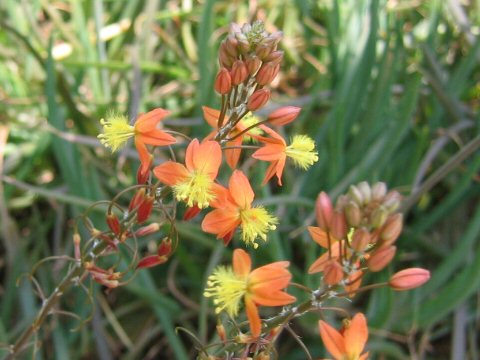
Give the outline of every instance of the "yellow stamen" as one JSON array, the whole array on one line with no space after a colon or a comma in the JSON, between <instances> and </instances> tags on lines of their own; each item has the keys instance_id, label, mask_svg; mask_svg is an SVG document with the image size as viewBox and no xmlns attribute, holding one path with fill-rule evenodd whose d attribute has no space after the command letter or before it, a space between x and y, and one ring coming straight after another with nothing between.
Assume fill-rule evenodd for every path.
<instances>
[{"instance_id":1,"label":"yellow stamen","mask_svg":"<svg viewBox=\"0 0 480 360\"><path fill-rule=\"evenodd\" d=\"M224 310L232 317L238 316L238 313L241 299L245 294L247 290L247 281L238 277L233 271L232 267L218 267L208 279L207 283L207 287L204 293L204 297L214 297L215 311L217 314Z\"/></svg>"},{"instance_id":2,"label":"yellow stamen","mask_svg":"<svg viewBox=\"0 0 480 360\"><path fill-rule=\"evenodd\" d=\"M114 152L123 146L131 136L132 138L135 134L134 127L128 124L128 119L122 115L112 114L105 120L101 118L100 122L103 127L103 134L98 135L97 137L104 146L111 148L112 152Z\"/></svg>"},{"instance_id":3,"label":"yellow stamen","mask_svg":"<svg viewBox=\"0 0 480 360\"><path fill-rule=\"evenodd\" d=\"M242 124L246 128L247 128L255 124L259 123L259 118L254 115L250 112L241 120ZM258 136L263 134L263 130L258 127L255 127L251 129L245 134L249 134L253 135ZM244 138L243 138L245 142L253 142L256 140L255 139L248 135L244 135Z\"/></svg>"},{"instance_id":4,"label":"yellow stamen","mask_svg":"<svg viewBox=\"0 0 480 360\"><path fill-rule=\"evenodd\" d=\"M295 135L292 140L291 144L286 147L285 153L288 157L292 158L295 164L299 167L305 170L318 161L318 154L315 150L315 144L313 140L309 137L305 135Z\"/></svg>"},{"instance_id":5,"label":"yellow stamen","mask_svg":"<svg viewBox=\"0 0 480 360\"><path fill-rule=\"evenodd\" d=\"M186 202L189 207L196 205L201 209L208 207L210 202L216 197L212 190L213 180L206 174L200 171L196 171L191 173L189 177L184 181L173 186L173 189L177 200Z\"/></svg>"},{"instance_id":6,"label":"yellow stamen","mask_svg":"<svg viewBox=\"0 0 480 360\"><path fill-rule=\"evenodd\" d=\"M255 208L245 209L240 211L241 224L242 234L242 240L248 245L252 245L255 249L258 248L258 244L254 241L259 237L266 242L267 237L266 233L270 230L275 230L276 228L275 224L278 224L278 219L270 214L262 207L257 207Z\"/></svg>"}]
</instances>

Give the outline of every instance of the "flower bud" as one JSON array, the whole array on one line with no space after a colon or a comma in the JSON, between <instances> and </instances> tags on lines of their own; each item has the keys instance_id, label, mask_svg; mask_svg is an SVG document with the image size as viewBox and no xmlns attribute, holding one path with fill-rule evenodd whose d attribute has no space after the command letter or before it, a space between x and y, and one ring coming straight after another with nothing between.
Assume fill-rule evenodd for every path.
<instances>
[{"instance_id":1,"label":"flower bud","mask_svg":"<svg viewBox=\"0 0 480 360\"><path fill-rule=\"evenodd\" d=\"M352 200L358 204L358 206L364 205L363 204L364 200L363 195L360 191L358 187L354 185L351 185L348 191L348 194Z\"/></svg>"},{"instance_id":2,"label":"flower bud","mask_svg":"<svg viewBox=\"0 0 480 360\"><path fill-rule=\"evenodd\" d=\"M396 191L390 191L386 196L383 202L383 206L391 213L395 211L399 208L401 201L401 195Z\"/></svg>"},{"instance_id":3,"label":"flower bud","mask_svg":"<svg viewBox=\"0 0 480 360\"><path fill-rule=\"evenodd\" d=\"M349 297L351 298L355 296L355 293L358 288L360 288L362 282L363 272L364 271L358 270L357 270L348 277L345 285L345 289L349 294L350 292Z\"/></svg>"},{"instance_id":4,"label":"flower bud","mask_svg":"<svg viewBox=\"0 0 480 360\"><path fill-rule=\"evenodd\" d=\"M260 45L256 47L255 51L256 55L263 61L266 60L266 59L272 51L272 50L271 46L267 45Z\"/></svg>"},{"instance_id":5,"label":"flower bud","mask_svg":"<svg viewBox=\"0 0 480 360\"><path fill-rule=\"evenodd\" d=\"M136 269L148 268L156 266L164 263L169 259L166 257L160 257L157 255L149 255L139 260Z\"/></svg>"},{"instance_id":6,"label":"flower bud","mask_svg":"<svg viewBox=\"0 0 480 360\"><path fill-rule=\"evenodd\" d=\"M362 252L366 249L370 242L371 238L371 236L369 232L364 228L359 228L361 229L356 229L353 234L352 240L351 247L358 252Z\"/></svg>"},{"instance_id":7,"label":"flower bud","mask_svg":"<svg viewBox=\"0 0 480 360\"><path fill-rule=\"evenodd\" d=\"M347 228L346 224L345 215L343 212L335 210L333 213L332 219L331 230L333 237L339 240L343 239L346 237L348 229Z\"/></svg>"},{"instance_id":8,"label":"flower bud","mask_svg":"<svg viewBox=\"0 0 480 360\"><path fill-rule=\"evenodd\" d=\"M232 81L230 73L227 69L223 67L219 71L216 77L214 86L216 92L222 95L228 94L230 92L232 84Z\"/></svg>"},{"instance_id":9,"label":"flower bud","mask_svg":"<svg viewBox=\"0 0 480 360\"><path fill-rule=\"evenodd\" d=\"M232 67L231 76L231 81L234 86L241 84L247 77L248 76L248 72L247 68L245 64L242 60L237 60L233 63Z\"/></svg>"},{"instance_id":10,"label":"flower bud","mask_svg":"<svg viewBox=\"0 0 480 360\"><path fill-rule=\"evenodd\" d=\"M257 56L253 55L245 60L245 63L250 76L254 76L259 69L262 64L262 62Z\"/></svg>"},{"instance_id":11,"label":"flower bud","mask_svg":"<svg viewBox=\"0 0 480 360\"><path fill-rule=\"evenodd\" d=\"M141 188L136 192L130 202L128 210L131 211L134 209L138 208L143 201L144 201L145 193L145 188Z\"/></svg>"},{"instance_id":12,"label":"flower bud","mask_svg":"<svg viewBox=\"0 0 480 360\"><path fill-rule=\"evenodd\" d=\"M370 217L370 222L371 226L375 228L379 228L383 226L388 217L388 212L383 205L379 205L371 214Z\"/></svg>"},{"instance_id":13,"label":"flower bud","mask_svg":"<svg viewBox=\"0 0 480 360\"><path fill-rule=\"evenodd\" d=\"M397 239L401 233L403 226L403 214L398 213L389 217L384 225L382 231L381 229L380 237L382 241L382 244L393 244Z\"/></svg>"},{"instance_id":14,"label":"flower bud","mask_svg":"<svg viewBox=\"0 0 480 360\"><path fill-rule=\"evenodd\" d=\"M238 40L233 36L228 36L225 41L225 50L228 54L230 56L233 58L235 58L238 56L238 52L237 48L238 44Z\"/></svg>"},{"instance_id":15,"label":"flower bud","mask_svg":"<svg viewBox=\"0 0 480 360\"><path fill-rule=\"evenodd\" d=\"M171 254L172 248L172 242L170 238L169 237L165 237L162 241L158 248L158 253L157 251L158 256L168 256Z\"/></svg>"},{"instance_id":16,"label":"flower bud","mask_svg":"<svg viewBox=\"0 0 480 360\"><path fill-rule=\"evenodd\" d=\"M367 265L371 272L376 272L380 271L383 269L391 262L396 252L396 246L387 246L385 247L381 247L376 250L368 260Z\"/></svg>"},{"instance_id":17,"label":"flower bud","mask_svg":"<svg viewBox=\"0 0 480 360\"><path fill-rule=\"evenodd\" d=\"M316 213L316 217L319 227L325 231L327 231L330 229L333 213L333 208L332 203L328 194L322 191L318 196L315 207Z\"/></svg>"},{"instance_id":18,"label":"flower bud","mask_svg":"<svg viewBox=\"0 0 480 360\"><path fill-rule=\"evenodd\" d=\"M283 51L273 51L273 52L269 54L265 61L272 64L272 65L276 65L280 64L283 59L284 53Z\"/></svg>"},{"instance_id":19,"label":"flower bud","mask_svg":"<svg viewBox=\"0 0 480 360\"><path fill-rule=\"evenodd\" d=\"M385 183L381 182L378 182L373 185L371 190L372 196L372 200L377 201L378 201L382 200L385 196L387 192L387 187Z\"/></svg>"},{"instance_id":20,"label":"flower bud","mask_svg":"<svg viewBox=\"0 0 480 360\"><path fill-rule=\"evenodd\" d=\"M197 216L201 211L201 209L196 205L187 208L184 214L183 219L186 221L190 220Z\"/></svg>"},{"instance_id":21,"label":"flower bud","mask_svg":"<svg viewBox=\"0 0 480 360\"><path fill-rule=\"evenodd\" d=\"M136 220L138 224L140 224L144 222L150 217L153 207L154 200L154 196L150 195L146 195L141 203L138 208L137 214L137 218Z\"/></svg>"},{"instance_id":22,"label":"flower bud","mask_svg":"<svg viewBox=\"0 0 480 360\"><path fill-rule=\"evenodd\" d=\"M327 262L324 269L324 275L323 279L326 285L335 285L339 283L343 278L343 276L344 276L342 267L339 263L339 262L334 259L331 259L327 261Z\"/></svg>"},{"instance_id":23,"label":"flower bud","mask_svg":"<svg viewBox=\"0 0 480 360\"><path fill-rule=\"evenodd\" d=\"M301 110L301 107L291 106L286 106L278 109L272 112L268 117L268 122L273 125L278 126L282 126L290 123L294 121L298 116Z\"/></svg>"},{"instance_id":24,"label":"flower bud","mask_svg":"<svg viewBox=\"0 0 480 360\"><path fill-rule=\"evenodd\" d=\"M76 260L80 260L81 258L81 253L80 246L81 238L79 233L77 232L76 231L73 235L74 251L74 255Z\"/></svg>"},{"instance_id":25,"label":"flower bud","mask_svg":"<svg viewBox=\"0 0 480 360\"><path fill-rule=\"evenodd\" d=\"M274 77L275 65L274 65L270 63L264 63L259 70L255 77L258 84L263 86L268 84L272 81Z\"/></svg>"},{"instance_id":26,"label":"flower bud","mask_svg":"<svg viewBox=\"0 0 480 360\"><path fill-rule=\"evenodd\" d=\"M232 65L234 61L225 51L221 51L220 49L218 58L221 66L227 68L231 68Z\"/></svg>"},{"instance_id":27,"label":"flower bud","mask_svg":"<svg viewBox=\"0 0 480 360\"><path fill-rule=\"evenodd\" d=\"M357 186L362 195L363 200L363 204L367 204L371 201L371 197L372 198L370 185L365 181L358 183Z\"/></svg>"},{"instance_id":28,"label":"flower bud","mask_svg":"<svg viewBox=\"0 0 480 360\"><path fill-rule=\"evenodd\" d=\"M148 156L149 156L148 161L143 164L140 165L137 171L137 183L140 184L144 184L148 181L150 173L150 169L153 162L153 157L150 153Z\"/></svg>"},{"instance_id":29,"label":"flower bud","mask_svg":"<svg viewBox=\"0 0 480 360\"><path fill-rule=\"evenodd\" d=\"M152 223L150 224L142 227L135 231L135 237L141 237L149 235L158 231L159 231L160 227L160 224L156 223Z\"/></svg>"},{"instance_id":30,"label":"flower bud","mask_svg":"<svg viewBox=\"0 0 480 360\"><path fill-rule=\"evenodd\" d=\"M420 268L409 268L400 271L392 275L389 281L389 286L393 289L397 291L401 291L408 290L421 286L425 283L430 279L430 273L428 270Z\"/></svg>"},{"instance_id":31,"label":"flower bud","mask_svg":"<svg viewBox=\"0 0 480 360\"><path fill-rule=\"evenodd\" d=\"M217 333L221 341L225 344L227 341L228 340L224 326L219 321L216 326Z\"/></svg>"},{"instance_id":32,"label":"flower bud","mask_svg":"<svg viewBox=\"0 0 480 360\"><path fill-rule=\"evenodd\" d=\"M250 97L247 103L247 106L248 110L253 111L257 110L265 105L268 101L270 97L270 90L266 89L259 89L254 92Z\"/></svg>"},{"instance_id":33,"label":"flower bud","mask_svg":"<svg viewBox=\"0 0 480 360\"><path fill-rule=\"evenodd\" d=\"M119 235L121 231L120 224L118 219L116 215L112 213L108 213L106 219L107 224L110 229L115 235Z\"/></svg>"},{"instance_id":34,"label":"flower bud","mask_svg":"<svg viewBox=\"0 0 480 360\"><path fill-rule=\"evenodd\" d=\"M345 217L346 215L347 224L351 227L357 227L360 225L362 218L362 213L359 207L356 202L350 201L349 202L345 207Z\"/></svg>"}]
</instances>

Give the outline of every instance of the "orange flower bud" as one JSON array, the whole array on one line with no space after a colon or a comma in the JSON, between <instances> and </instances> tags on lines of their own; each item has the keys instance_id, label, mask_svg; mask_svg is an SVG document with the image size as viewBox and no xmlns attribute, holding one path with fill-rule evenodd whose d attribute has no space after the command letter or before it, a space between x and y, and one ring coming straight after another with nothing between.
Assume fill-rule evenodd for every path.
<instances>
[{"instance_id":1,"label":"orange flower bud","mask_svg":"<svg viewBox=\"0 0 480 360\"><path fill-rule=\"evenodd\" d=\"M345 214L347 222L347 224L351 227L356 227L360 225L362 218L362 213L359 207L356 202L352 201L349 201L345 207Z\"/></svg>"},{"instance_id":2,"label":"orange flower bud","mask_svg":"<svg viewBox=\"0 0 480 360\"><path fill-rule=\"evenodd\" d=\"M421 268L409 268L400 271L392 275L389 281L389 286L393 289L397 291L402 291L412 289L421 286L425 283L430 279L430 273L428 270Z\"/></svg>"},{"instance_id":3,"label":"orange flower bud","mask_svg":"<svg viewBox=\"0 0 480 360\"><path fill-rule=\"evenodd\" d=\"M145 163L140 165L137 171L137 183L140 184L144 184L148 181L150 173L150 169L151 165L153 162L153 157L150 153Z\"/></svg>"},{"instance_id":4,"label":"orange flower bud","mask_svg":"<svg viewBox=\"0 0 480 360\"><path fill-rule=\"evenodd\" d=\"M262 62L257 56L253 55L245 60L245 63L250 76L253 76L259 69L262 64Z\"/></svg>"},{"instance_id":5,"label":"orange flower bud","mask_svg":"<svg viewBox=\"0 0 480 360\"><path fill-rule=\"evenodd\" d=\"M351 246L354 249L358 252L362 252L366 249L370 242L371 238L371 235L365 228L355 229L353 236Z\"/></svg>"},{"instance_id":6,"label":"orange flower bud","mask_svg":"<svg viewBox=\"0 0 480 360\"><path fill-rule=\"evenodd\" d=\"M241 84L246 79L248 75L248 71L247 68L245 64L242 60L237 60L233 63L232 67L231 76L231 81L234 86Z\"/></svg>"},{"instance_id":7,"label":"orange flower bud","mask_svg":"<svg viewBox=\"0 0 480 360\"><path fill-rule=\"evenodd\" d=\"M115 235L119 235L121 231L120 224L118 219L116 215L112 213L108 213L106 219L107 224L110 229Z\"/></svg>"},{"instance_id":8,"label":"orange flower bud","mask_svg":"<svg viewBox=\"0 0 480 360\"><path fill-rule=\"evenodd\" d=\"M171 254L172 246L172 242L170 238L166 237L162 240L162 241L158 248L158 253L157 251L158 256L168 256Z\"/></svg>"},{"instance_id":9,"label":"orange flower bud","mask_svg":"<svg viewBox=\"0 0 480 360\"><path fill-rule=\"evenodd\" d=\"M278 126L282 126L290 123L296 119L301 111L301 107L291 106L286 106L278 109L272 112L268 117L268 122L273 125Z\"/></svg>"},{"instance_id":10,"label":"orange flower bud","mask_svg":"<svg viewBox=\"0 0 480 360\"><path fill-rule=\"evenodd\" d=\"M403 214L398 213L389 217L383 227L380 234L380 238L382 239L382 244L393 244L398 238L401 233L403 226Z\"/></svg>"},{"instance_id":11,"label":"orange flower bud","mask_svg":"<svg viewBox=\"0 0 480 360\"><path fill-rule=\"evenodd\" d=\"M221 66L227 68L231 68L232 64L233 64L234 58L233 59L225 52L227 51L222 51L222 49L220 49L218 58Z\"/></svg>"},{"instance_id":12,"label":"orange flower bud","mask_svg":"<svg viewBox=\"0 0 480 360\"><path fill-rule=\"evenodd\" d=\"M154 196L150 195L146 195L141 203L138 208L137 215L137 223L140 224L146 221L149 217L152 211L154 200Z\"/></svg>"},{"instance_id":13,"label":"orange flower bud","mask_svg":"<svg viewBox=\"0 0 480 360\"><path fill-rule=\"evenodd\" d=\"M217 333L221 341L224 343L228 340L227 337L225 329L222 323L217 323L216 327Z\"/></svg>"},{"instance_id":14,"label":"orange flower bud","mask_svg":"<svg viewBox=\"0 0 480 360\"><path fill-rule=\"evenodd\" d=\"M228 36L224 42L225 45L224 46L225 50L228 54L230 56L233 58L236 58L238 54L237 48L238 44L238 40L233 36Z\"/></svg>"},{"instance_id":15,"label":"orange flower bud","mask_svg":"<svg viewBox=\"0 0 480 360\"><path fill-rule=\"evenodd\" d=\"M331 231L333 236L337 239L343 239L346 237L348 229L347 228L345 216L346 215L342 212L334 210L332 218Z\"/></svg>"},{"instance_id":16,"label":"orange flower bud","mask_svg":"<svg viewBox=\"0 0 480 360\"><path fill-rule=\"evenodd\" d=\"M247 103L247 106L248 110L253 111L257 110L265 105L268 101L270 97L271 92L267 89L259 89L254 92L250 97Z\"/></svg>"},{"instance_id":17,"label":"orange flower bud","mask_svg":"<svg viewBox=\"0 0 480 360\"><path fill-rule=\"evenodd\" d=\"M150 224L142 227L135 231L135 236L137 237L141 237L149 235L158 231L159 231L160 227L160 224L156 223L152 223Z\"/></svg>"},{"instance_id":18,"label":"orange flower bud","mask_svg":"<svg viewBox=\"0 0 480 360\"><path fill-rule=\"evenodd\" d=\"M129 206L129 211L131 211L134 209L138 208L143 201L144 201L145 193L145 188L140 188L135 194L131 200Z\"/></svg>"},{"instance_id":19,"label":"orange flower bud","mask_svg":"<svg viewBox=\"0 0 480 360\"><path fill-rule=\"evenodd\" d=\"M342 267L339 263L339 262L334 259L330 259L326 264L324 270L324 277L323 279L326 285L335 285L339 283L343 278L343 276L344 276Z\"/></svg>"},{"instance_id":20,"label":"orange flower bud","mask_svg":"<svg viewBox=\"0 0 480 360\"><path fill-rule=\"evenodd\" d=\"M259 45L261 46L257 46L257 47L255 50L256 55L263 61L264 60L265 60L272 51L272 47L268 45Z\"/></svg>"},{"instance_id":21,"label":"orange flower bud","mask_svg":"<svg viewBox=\"0 0 480 360\"><path fill-rule=\"evenodd\" d=\"M156 266L164 263L169 259L166 257L161 257L157 255L152 255L142 258L138 263L136 269L148 268Z\"/></svg>"},{"instance_id":22,"label":"orange flower bud","mask_svg":"<svg viewBox=\"0 0 480 360\"><path fill-rule=\"evenodd\" d=\"M214 86L216 92L222 95L228 94L230 92L232 84L232 81L230 73L227 69L223 67L219 71L216 77Z\"/></svg>"},{"instance_id":23,"label":"orange flower bud","mask_svg":"<svg viewBox=\"0 0 480 360\"><path fill-rule=\"evenodd\" d=\"M284 52L282 51L273 51L273 52L269 54L265 61L270 63L274 65L276 65L280 64L283 59Z\"/></svg>"},{"instance_id":24,"label":"orange flower bud","mask_svg":"<svg viewBox=\"0 0 480 360\"><path fill-rule=\"evenodd\" d=\"M328 231L331 225L332 218L333 214L333 208L331 200L328 195L328 194L322 191L318 196L315 207L316 213L316 219L319 227L325 231Z\"/></svg>"},{"instance_id":25,"label":"orange flower bud","mask_svg":"<svg viewBox=\"0 0 480 360\"><path fill-rule=\"evenodd\" d=\"M258 84L263 86L266 85L270 84L274 79L278 73L279 68L277 68L277 65L270 63L264 63L261 67L256 75L256 80Z\"/></svg>"},{"instance_id":26,"label":"orange flower bud","mask_svg":"<svg viewBox=\"0 0 480 360\"><path fill-rule=\"evenodd\" d=\"M392 260L396 252L396 246L388 246L382 247L377 249L368 260L367 263L368 267L372 272L376 272L380 271L386 267Z\"/></svg>"}]
</instances>

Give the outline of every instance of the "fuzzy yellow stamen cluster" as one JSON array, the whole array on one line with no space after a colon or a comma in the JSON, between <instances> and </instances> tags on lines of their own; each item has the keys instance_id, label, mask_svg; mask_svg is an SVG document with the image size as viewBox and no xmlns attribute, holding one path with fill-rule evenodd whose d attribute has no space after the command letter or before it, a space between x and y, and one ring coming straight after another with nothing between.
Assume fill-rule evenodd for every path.
<instances>
[{"instance_id":1,"label":"fuzzy yellow stamen cluster","mask_svg":"<svg viewBox=\"0 0 480 360\"><path fill-rule=\"evenodd\" d=\"M250 112L242 119L242 124L247 128L255 124L259 123L259 118L254 115ZM258 136L263 134L263 130L258 127L254 127L247 132L247 134ZM248 135L244 135L244 140L245 142L249 142L249 141L253 142L255 139Z\"/></svg>"},{"instance_id":2,"label":"fuzzy yellow stamen cluster","mask_svg":"<svg viewBox=\"0 0 480 360\"><path fill-rule=\"evenodd\" d=\"M305 170L318 161L318 154L315 150L315 144L314 140L309 137L305 135L295 135L292 140L291 144L287 146L285 152L288 157L292 158L295 164L299 167Z\"/></svg>"},{"instance_id":3,"label":"fuzzy yellow stamen cluster","mask_svg":"<svg viewBox=\"0 0 480 360\"><path fill-rule=\"evenodd\" d=\"M173 189L177 200L186 202L189 207L196 205L201 209L208 207L210 202L215 198L215 194L212 191L213 180L206 174L199 171L195 171L185 180L173 186Z\"/></svg>"},{"instance_id":4,"label":"fuzzy yellow stamen cluster","mask_svg":"<svg viewBox=\"0 0 480 360\"><path fill-rule=\"evenodd\" d=\"M278 219L270 214L262 207L254 207L256 208L245 209L240 211L241 224L242 234L242 240L248 245L252 245L256 249L259 245L255 241L259 236L262 240L266 241L268 231L277 229L275 225L278 223Z\"/></svg>"},{"instance_id":5,"label":"fuzzy yellow stamen cluster","mask_svg":"<svg viewBox=\"0 0 480 360\"><path fill-rule=\"evenodd\" d=\"M232 317L238 316L238 313L241 299L245 294L247 290L247 281L238 277L233 271L232 267L218 267L208 279L207 283L207 287L204 293L204 297L214 297L215 311L217 314L224 310Z\"/></svg>"},{"instance_id":6,"label":"fuzzy yellow stamen cluster","mask_svg":"<svg viewBox=\"0 0 480 360\"><path fill-rule=\"evenodd\" d=\"M112 152L114 152L123 146L127 141L127 140L135 135L135 130L133 126L129 125L128 120L125 116L120 115L116 114L111 114L106 120L102 119L100 122L103 127L103 133L97 136L101 143L105 146L111 148Z\"/></svg>"}]
</instances>

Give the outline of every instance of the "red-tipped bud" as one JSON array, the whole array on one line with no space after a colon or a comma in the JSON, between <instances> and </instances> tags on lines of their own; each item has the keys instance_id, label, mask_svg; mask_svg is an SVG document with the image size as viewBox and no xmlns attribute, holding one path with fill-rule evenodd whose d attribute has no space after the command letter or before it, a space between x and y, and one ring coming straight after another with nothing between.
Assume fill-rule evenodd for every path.
<instances>
[{"instance_id":1,"label":"red-tipped bud","mask_svg":"<svg viewBox=\"0 0 480 360\"><path fill-rule=\"evenodd\" d=\"M278 126L283 126L292 122L297 118L301 110L301 107L291 106L286 106L278 109L272 112L268 117L268 122L273 125Z\"/></svg>"},{"instance_id":2,"label":"red-tipped bud","mask_svg":"<svg viewBox=\"0 0 480 360\"><path fill-rule=\"evenodd\" d=\"M216 77L214 86L216 92L222 95L228 94L230 92L232 85L232 81L230 73L227 69L223 67L219 71Z\"/></svg>"},{"instance_id":3,"label":"red-tipped bud","mask_svg":"<svg viewBox=\"0 0 480 360\"><path fill-rule=\"evenodd\" d=\"M141 237L145 236L150 235L157 232L160 228L160 224L158 223L152 223L150 224L142 227L135 231L134 235L136 236L134 237Z\"/></svg>"},{"instance_id":4,"label":"red-tipped bud","mask_svg":"<svg viewBox=\"0 0 480 360\"><path fill-rule=\"evenodd\" d=\"M144 222L150 217L153 207L154 200L154 196L150 195L146 195L141 203L138 208L137 215L137 223L140 224Z\"/></svg>"},{"instance_id":5,"label":"red-tipped bud","mask_svg":"<svg viewBox=\"0 0 480 360\"><path fill-rule=\"evenodd\" d=\"M267 89L259 89L254 92L250 97L248 101L247 106L248 110L253 111L257 110L264 106L268 101L270 97L271 92Z\"/></svg>"},{"instance_id":6,"label":"red-tipped bud","mask_svg":"<svg viewBox=\"0 0 480 360\"><path fill-rule=\"evenodd\" d=\"M166 237L162 240L162 241L158 248L158 253L157 251L158 256L170 256L172 249L172 242L170 238Z\"/></svg>"},{"instance_id":7,"label":"red-tipped bud","mask_svg":"<svg viewBox=\"0 0 480 360\"><path fill-rule=\"evenodd\" d=\"M365 251L371 240L371 236L369 232L365 229L363 228L359 228L361 229L356 229L353 234L352 240L351 247L358 252L362 252Z\"/></svg>"},{"instance_id":8,"label":"red-tipped bud","mask_svg":"<svg viewBox=\"0 0 480 360\"><path fill-rule=\"evenodd\" d=\"M262 85L267 85L271 83L274 79L278 73L277 65L275 65L271 63L264 63L259 70L255 77L258 84L264 86Z\"/></svg>"},{"instance_id":9,"label":"red-tipped bud","mask_svg":"<svg viewBox=\"0 0 480 360\"><path fill-rule=\"evenodd\" d=\"M330 229L333 213L333 206L330 198L327 193L322 191L318 196L315 207L316 213L316 217L319 227L325 231L327 231Z\"/></svg>"},{"instance_id":10,"label":"red-tipped bud","mask_svg":"<svg viewBox=\"0 0 480 360\"><path fill-rule=\"evenodd\" d=\"M143 258L139 261L136 268L139 269L146 268L150 268L164 263L169 259L165 257L160 257L157 255L151 255Z\"/></svg>"},{"instance_id":11,"label":"red-tipped bud","mask_svg":"<svg viewBox=\"0 0 480 360\"><path fill-rule=\"evenodd\" d=\"M345 239L347 234L348 229L347 228L345 216L343 212L338 211L334 211L333 213L331 227L331 232L333 236L337 239L342 240L340 239Z\"/></svg>"},{"instance_id":12,"label":"red-tipped bud","mask_svg":"<svg viewBox=\"0 0 480 360\"><path fill-rule=\"evenodd\" d=\"M153 157L150 153L149 156L149 161L144 164L140 165L137 171L137 183L140 184L144 184L149 180L150 170L151 166L153 162Z\"/></svg>"},{"instance_id":13,"label":"red-tipped bud","mask_svg":"<svg viewBox=\"0 0 480 360\"><path fill-rule=\"evenodd\" d=\"M332 260L328 260L325 266L324 271L324 277L323 279L326 285L335 285L339 283L343 278L343 276L344 276L342 267L339 263L339 262L334 259L330 259Z\"/></svg>"},{"instance_id":14,"label":"red-tipped bud","mask_svg":"<svg viewBox=\"0 0 480 360\"><path fill-rule=\"evenodd\" d=\"M347 222L347 224L351 227L357 227L360 225L362 218L362 214L360 209L356 202L352 201L349 201L345 207L345 214Z\"/></svg>"},{"instance_id":15,"label":"red-tipped bud","mask_svg":"<svg viewBox=\"0 0 480 360\"><path fill-rule=\"evenodd\" d=\"M382 239L382 244L393 244L398 238L401 233L403 226L403 215L398 213L389 217L386 222L381 231L380 235L381 241Z\"/></svg>"},{"instance_id":16,"label":"red-tipped bud","mask_svg":"<svg viewBox=\"0 0 480 360\"><path fill-rule=\"evenodd\" d=\"M121 231L121 228L120 223L116 215L112 213L108 213L106 219L107 224L110 229L115 235L119 235Z\"/></svg>"},{"instance_id":17,"label":"red-tipped bud","mask_svg":"<svg viewBox=\"0 0 480 360\"><path fill-rule=\"evenodd\" d=\"M274 65L276 65L280 64L283 59L284 52L282 51L273 51L273 52L269 54L265 61L270 63Z\"/></svg>"},{"instance_id":18,"label":"red-tipped bud","mask_svg":"<svg viewBox=\"0 0 480 360\"><path fill-rule=\"evenodd\" d=\"M421 268L409 268L400 271L391 276L389 282L389 286L393 289L397 291L401 291L408 290L419 287L426 283L430 278L430 273L428 270Z\"/></svg>"},{"instance_id":19,"label":"red-tipped bud","mask_svg":"<svg viewBox=\"0 0 480 360\"><path fill-rule=\"evenodd\" d=\"M131 200L129 206L129 211L131 211L138 208L144 200L145 194L145 188L140 188L135 194Z\"/></svg>"},{"instance_id":20,"label":"red-tipped bud","mask_svg":"<svg viewBox=\"0 0 480 360\"><path fill-rule=\"evenodd\" d=\"M190 220L197 216L201 211L201 210L198 206L194 205L195 206L189 207L187 208L184 214L183 219L186 221Z\"/></svg>"},{"instance_id":21,"label":"red-tipped bud","mask_svg":"<svg viewBox=\"0 0 480 360\"><path fill-rule=\"evenodd\" d=\"M376 250L368 260L367 263L369 270L373 272L377 272L383 270L393 259L396 252L396 246L388 246L386 247L382 247Z\"/></svg>"},{"instance_id":22,"label":"red-tipped bud","mask_svg":"<svg viewBox=\"0 0 480 360\"><path fill-rule=\"evenodd\" d=\"M232 66L231 75L231 81L234 86L241 84L246 79L248 75L248 71L246 66L244 62L240 60L236 60L233 64Z\"/></svg>"},{"instance_id":23,"label":"red-tipped bud","mask_svg":"<svg viewBox=\"0 0 480 360\"><path fill-rule=\"evenodd\" d=\"M250 76L252 76L256 74L262 64L262 62L258 57L254 55L246 59L245 62L246 66Z\"/></svg>"}]
</instances>

